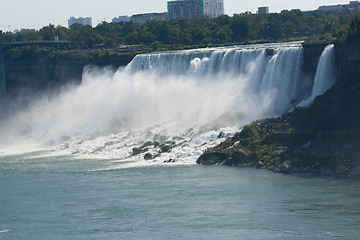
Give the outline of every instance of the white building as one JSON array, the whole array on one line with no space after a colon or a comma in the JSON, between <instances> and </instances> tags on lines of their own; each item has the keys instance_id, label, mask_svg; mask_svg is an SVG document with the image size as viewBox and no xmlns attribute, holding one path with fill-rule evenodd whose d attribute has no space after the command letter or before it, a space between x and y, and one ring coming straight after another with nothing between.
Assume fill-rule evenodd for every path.
<instances>
[{"instance_id":1,"label":"white building","mask_svg":"<svg viewBox=\"0 0 360 240\"><path fill-rule=\"evenodd\" d=\"M73 17L69 17L71 18L68 21L68 27L70 28L73 24L77 23L81 24L85 26L85 25L89 25L92 26L92 21L91 17L82 18L82 17L77 18Z\"/></svg>"},{"instance_id":2,"label":"white building","mask_svg":"<svg viewBox=\"0 0 360 240\"><path fill-rule=\"evenodd\" d=\"M206 16L210 18L215 18L220 16L224 14L224 0L175 0L167 2L168 12L168 16L169 20L185 18L191 19L196 17L200 15Z\"/></svg>"},{"instance_id":3,"label":"white building","mask_svg":"<svg viewBox=\"0 0 360 240\"><path fill-rule=\"evenodd\" d=\"M112 20L112 22L118 23L121 22L130 22L131 18L128 16L120 16L118 17L114 17Z\"/></svg>"}]
</instances>

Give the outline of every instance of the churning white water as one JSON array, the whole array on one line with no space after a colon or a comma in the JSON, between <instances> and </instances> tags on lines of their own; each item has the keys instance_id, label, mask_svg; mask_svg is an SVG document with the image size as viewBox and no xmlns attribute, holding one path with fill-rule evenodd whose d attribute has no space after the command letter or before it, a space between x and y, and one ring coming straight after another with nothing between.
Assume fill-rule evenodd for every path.
<instances>
[{"instance_id":1,"label":"churning white water","mask_svg":"<svg viewBox=\"0 0 360 240\"><path fill-rule=\"evenodd\" d=\"M302 101L310 95L303 83L303 49L300 43L276 44L241 46L156 53L138 55L127 67L115 71L105 68L101 69L88 67L84 70L82 84L75 87L64 89L60 94L35 101L27 110L15 113L0 125L1 143L1 152L22 151L26 148L31 151L41 148L52 149L51 154L69 154L83 158L93 158L112 159L132 165L160 163L166 162L193 163L203 150L220 142L238 130L245 124L257 119L278 116L291 110L295 104ZM323 70L331 67L328 59L330 48L325 49L319 64ZM311 94L322 94L325 89L332 84L320 84ZM146 148L141 154L133 155L133 148L142 146L145 142ZM326 80L320 73L316 77L315 82ZM144 152L151 153L151 159L144 160ZM166 145L167 151L161 148Z\"/></svg>"}]
</instances>

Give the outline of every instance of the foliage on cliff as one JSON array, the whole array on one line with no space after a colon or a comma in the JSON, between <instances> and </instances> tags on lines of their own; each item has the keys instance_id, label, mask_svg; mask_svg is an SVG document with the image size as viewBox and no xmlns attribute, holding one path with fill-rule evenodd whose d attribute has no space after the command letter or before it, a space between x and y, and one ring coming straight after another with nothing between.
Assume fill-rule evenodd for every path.
<instances>
[{"instance_id":1,"label":"foliage on cliff","mask_svg":"<svg viewBox=\"0 0 360 240\"><path fill-rule=\"evenodd\" d=\"M49 25L44 27L38 31L25 29L12 33L3 33L3 39L8 42L21 41L46 40L53 40L56 35L61 40L68 40L72 42L72 48L114 47L125 44L144 44L158 46L161 44L183 45L202 44L239 43L255 41L275 41L306 37L319 34L332 35L345 27L357 13L348 11L336 12L328 12L317 11L306 13L296 10L289 11L285 10L280 13L266 14L252 14L248 12L241 14L236 14L232 17L224 15L214 19L202 17L195 18L190 20L184 19L169 21L148 21L144 26L137 23L129 22L112 23L102 22L94 28L88 25L84 26L77 24L72 25L70 29L60 26Z\"/></svg>"},{"instance_id":2,"label":"foliage on cliff","mask_svg":"<svg viewBox=\"0 0 360 240\"><path fill-rule=\"evenodd\" d=\"M348 31L346 32L344 42L360 43L360 20L358 16L354 18L350 24L349 27Z\"/></svg>"}]
</instances>

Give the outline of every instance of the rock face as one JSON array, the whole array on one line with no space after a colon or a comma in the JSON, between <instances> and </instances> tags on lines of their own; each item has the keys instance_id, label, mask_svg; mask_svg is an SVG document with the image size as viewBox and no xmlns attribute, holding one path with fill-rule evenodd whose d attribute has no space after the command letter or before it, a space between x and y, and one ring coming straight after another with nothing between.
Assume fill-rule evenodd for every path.
<instances>
[{"instance_id":1,"label":"rock face","mask_svg":"<svg viewBox=\"0 0 360 240\"><path fill-rule=\"evenodd\" d=\"M302 47L304 47L304 58L303 60L304 66L303 66L305 78L306 77L310 79L314 79L316 71L317 66L319 61L319 59L323 51L327 44L321 43L317 44L306 44Z\"/></svg>"},{"instance_id":2,"label":"rock face","mask_svg":"<svg viewBox=\"0 0 360 240\"><path fill-rule=\"evenodd\" d=\"M344 44L336 47L337 83L325 94L316 98L312 105L306 108L297 108L293 112L286 114L279 118L257 121L243 128L243 130L219 145L206 151L198 160L198 164L219 164L235 166L247 166L270 169L276 172L293 173L344 174L358 174L360 163L360 68L360 51L358 46Z\"/></svg>"},{"instance_id":3,"label":"rock face","mask_svg":"<svg viewBox=\"0 0 360 240\"><path fill-rule=\"evenodd\" d=\"M15 97L31 94L46 90L53 90L67 84L77 84L81 83L82 75L84 67L88 65L105 66L112 66L115 70L120 66L126 66L133 58L136 55L132 53L116 54L112 54L108 52L94 51L62 52L28 49L19 50L13 49L6 51L5 56L6 80L8 95Z\"/></svg>"}]
</instances>

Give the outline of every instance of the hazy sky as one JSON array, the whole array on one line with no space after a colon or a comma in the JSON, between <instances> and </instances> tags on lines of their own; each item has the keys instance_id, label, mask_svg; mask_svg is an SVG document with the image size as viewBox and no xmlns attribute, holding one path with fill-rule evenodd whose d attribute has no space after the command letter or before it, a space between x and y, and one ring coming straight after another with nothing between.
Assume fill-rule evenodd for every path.
<instances>
[{"instance_id":1,"label":"hazy sky","mask_svg":"<svg viewBox=\"0 0 360 240\"><path fill-rule=\"evenodd\" d=\"M81 17L92 17L94 27L101 21L105 20L109 22L116 16L125 15L131 15L140 13L157 12L163 12L167 11L167 0L87 0L62 0L58 1L48 0L1 0L0 7L0 30L6 31L24 28L38 29L49 24L60 25L67 27L67 20L70 16ZM235 13L239 13L247 11L256 12L258 6L268 6L271 12L278 12L283 9L299 9L303 10L316 9L322 5L335 5L340 3L344 4L350 2L343 0L251 0L224 0L225 9L225 13L231 16Z\"/></svg>"}]
</instances>

